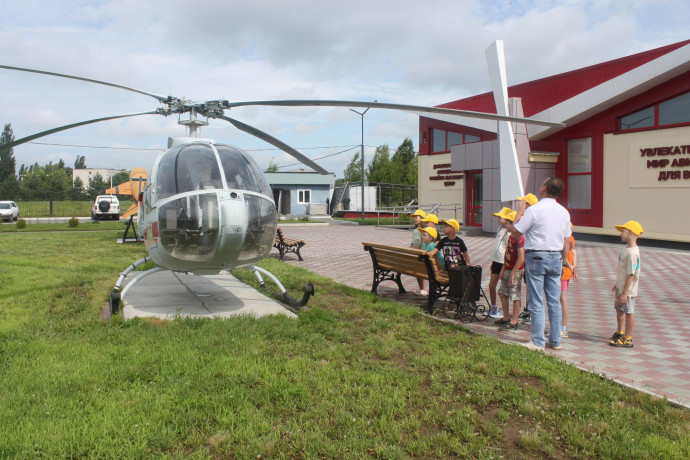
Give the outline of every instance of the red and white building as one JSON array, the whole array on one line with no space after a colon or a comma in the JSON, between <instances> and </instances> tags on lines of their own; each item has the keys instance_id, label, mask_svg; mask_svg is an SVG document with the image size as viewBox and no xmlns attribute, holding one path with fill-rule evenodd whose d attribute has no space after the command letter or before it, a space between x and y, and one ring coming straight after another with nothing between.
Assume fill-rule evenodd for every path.
<instances>
[{"instance_id":1,"label":"red and white building","mask_svg":"<svg viewBox=\"0 0 690 460\"><path fill-rule=\"evenodd\" d=\"M613 226L633 219L643 224L646 238L690 242L690 40L580 69L508 87L508 111L512 115L565 123L562 129L512 123L513 140L524 191L536 194L544 178L555 175L565 180L565 189L559 200L570 211L575 230L582 233L610 235L617 234ZM419 184L419 203L464 203L464 226L477 226L486 231L496 230L495 218L491 214L502 207L514 205L501 194L498 122L466 118L459 124L441 116L438 118L420 117ZM497 113L493 93L485 93L445 104L440 107Z\"/></svg>"}]
</instances>

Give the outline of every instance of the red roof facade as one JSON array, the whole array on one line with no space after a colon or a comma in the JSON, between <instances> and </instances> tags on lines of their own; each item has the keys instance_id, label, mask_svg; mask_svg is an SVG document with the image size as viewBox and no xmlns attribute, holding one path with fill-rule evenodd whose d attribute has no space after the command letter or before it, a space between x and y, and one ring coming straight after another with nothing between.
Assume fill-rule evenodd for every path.
<instances>
[{"instance_id":1,"label":"red roof facade","mask_svg":"<svg viewBox=\"0 0 690 460\"><path fill-rule=\"evenodd\" d=\"M690 40L681 42L598 64L564 73L508 87L508 96L522 98L522 104L525 118L532 116L588 90L690 43ZM441 105L439 107L496 113L496 110L492 91Z\"/></svg>"}]
</instances>

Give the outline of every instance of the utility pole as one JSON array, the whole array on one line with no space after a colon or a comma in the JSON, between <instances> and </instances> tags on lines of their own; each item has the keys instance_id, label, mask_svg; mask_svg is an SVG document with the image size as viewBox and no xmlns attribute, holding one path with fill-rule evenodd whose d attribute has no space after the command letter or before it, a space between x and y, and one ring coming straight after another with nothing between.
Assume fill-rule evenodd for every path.
<instances>
[{"instance_id":1,"label":"utility pole","mask_svg":"<svg viewBox=\"0 0 690 460\"><path fill-rule=\"evenodd\" d=\"M351 111L361 116L361 197L361 220L364 221L365 217L364 203L365 203L364 195L365 191L364 186L365 175L364 166L365 165L364 158L364 139L363 128L364 116L370 107L363 111L364 112L359 112L353 109L348 109Z\"/></svg>"}]
</instances>

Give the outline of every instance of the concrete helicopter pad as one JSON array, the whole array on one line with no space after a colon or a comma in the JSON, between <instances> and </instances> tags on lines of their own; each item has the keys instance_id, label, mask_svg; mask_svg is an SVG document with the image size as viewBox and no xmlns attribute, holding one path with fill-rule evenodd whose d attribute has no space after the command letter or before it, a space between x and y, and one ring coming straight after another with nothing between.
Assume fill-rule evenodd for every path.
<instances>
[{"instance_id":1,"label":"concrete helicopter pad","mask_svg":"<svg viewBox=\"0 0 690 460\"><path fill-rule=\"evenodd\" d=\"M231 274L223 272L217 275L199 275L161 271L150 275L138 282L127 292L123 302L123 316L127 320L137 317L153 317L163 319L169 319L190 317L197 318L230 318L234 316L245 315L257 317L279 314L294 318L298 316L274 300L241 282ZM128 276L128 283L135 278L136 272Z\"/></svg>"}]
</instances>

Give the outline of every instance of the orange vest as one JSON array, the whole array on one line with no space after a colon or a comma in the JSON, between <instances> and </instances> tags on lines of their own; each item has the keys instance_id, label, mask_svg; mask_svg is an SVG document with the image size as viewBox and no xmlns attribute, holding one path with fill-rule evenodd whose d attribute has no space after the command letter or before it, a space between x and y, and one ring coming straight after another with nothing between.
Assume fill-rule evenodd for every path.
<instances>
[{"instance_id":1,"label":"orange vest","mask_svg":"<svg viewBox=\"0 0 690 460\"><path fill-rule=\"evenodd\" d=\"M568 262L569 262L571 266L573 262L573 250L575 246L575 240L573 236L571 234L570 241L571 245L567 257ZM563 268L563 273L562 280L570 280L572 277L572 271L569 267L565 266Z\"/></svg>"}]
</instances>

